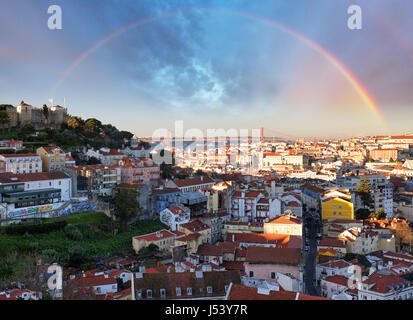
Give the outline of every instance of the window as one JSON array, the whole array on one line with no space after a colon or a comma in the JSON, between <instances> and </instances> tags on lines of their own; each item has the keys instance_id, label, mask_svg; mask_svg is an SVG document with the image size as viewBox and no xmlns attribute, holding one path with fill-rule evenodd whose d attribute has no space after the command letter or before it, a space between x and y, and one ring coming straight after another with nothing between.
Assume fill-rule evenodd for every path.
<instances>
[{"instance_id":1,"label":"window","mask_svg":"<svg viewBox=\"0 0 413 320\"><path fill-rule=\"evenodd\" d=\"M181 296L181 288L180 287L176 287L176 294L177 296Z\"/></svg>"},{"instance_id":2,"label":"window","mask_svg":"<svg viewBox=\"0 0 413 320\"><path fill-rule=\"evenodd\" d=\"M207 293L212 294L213 290L212 286L207 286Z\"/></svg>"},{"instance_id":3,"label":"window","mask_svg":"<svg viewBox=\"0 0 413 320\"><path fill-rule=\"evenodd\" d=\"M252 271L249 272L249 277L253 277L254 276L254 272Z\"/></svg>"},{"instance_id":4,"label":"window","mask_svg":"<svg viewBox=\"0 0 413 320\"><path fill-rule=\"evenodd\" d=\"M150 299L152 298L152 290L148 289L147 292L147 298Z\"/></svg>"},{"instance_id":5,"label":"window","mask_svg":"<svg viewBox=\"0 0 413 320\"><path fill-rule=\"evenodd\" d=\"M161 298L165 298L166 296L166 289L160 289L160 296Z\"/></svg>"},{"instance_id":6,"label":"window","mask_svg":"<svg viewBox=\"0 0 413 320\"><path fill-rule=\"evenodd\" d=\"M276 275L275 272L271 272L271 279L275 279Z\"/></svg>"},{"instance_id":7,"label":"window","mask_svg":"<svg viewBox=\"0 0 413 320\"><path fill-rule=\"evenodd\" d=\"M187 288L187 295L192 295L192 288Z\"/></svg>"}]
</instances>

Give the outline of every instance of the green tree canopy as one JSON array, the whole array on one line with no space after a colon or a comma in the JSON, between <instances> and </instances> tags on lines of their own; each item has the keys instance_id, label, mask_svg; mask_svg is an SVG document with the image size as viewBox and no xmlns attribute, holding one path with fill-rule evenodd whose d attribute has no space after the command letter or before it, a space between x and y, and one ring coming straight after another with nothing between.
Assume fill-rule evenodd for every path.
<instances>
[{"instance_id":1,"label":"green tree canopy","mask_svg":"<svg viewBox=\"0 0 413 320\"><path fill-rule=\"evenodd\" d=\"M49 115L49 110L46 104L44 104L42 108L42 112L46 119L48 119Z\"/></svg>"},{"instance_id":2,"label":"green tree canopy","mask_svg":"<svg viewBox=\"0 0 413 320\"><path fill-rule=\"evenodd\" d=\"M355 218L358 220L362 220L370 218L371 214L371 211L369 209L363 208L359 208L355 213Z\"/></svg>"},{"instance_id":3,"label":"green tree canopy","mask_svg":"<svg viewBox=\"0 0 413 320\"><path fill-rule=\"evenodd\" d=\"M9 115L8 115L7 111L3 110L1 110L0 113L0 121L2 124L7 123L10 119Z\"/></svg>"},{"instance_id":4,"label":"green tree canopy","mask_svg":"<svg viewBox=\"0 0 413 320\"><path fill-rule=\"evenodd\" d=\"M381 209L377 212L372 212L370 216L370 218L375 218L379 220L387 219L386 218L387 216L383 209Z\"/></svg>"},{"instance_id":5,"label":"green tree canopy","mask_svg":"<svg viewBox=\"0 0 413 320\"><path fill-rule=\"evenodd\" d=\"M372 188L370 182L366 179L368 178L362 178L356 190L356 194L360 196L362 204L364 208L371 208L373 200L371 194Z\"/></svg>"},{"instance_id":6,"label":"green tree canopy","mask_svg":"<svg viewBox=\"0 0 413 320\"><path fill-rule=\"evenodd\" d=\"M83 128L84 124L83 120L80 117L74 116L68 120L67 125L70 128L75 129L79 129Z\"/></svg>"},{"instance_id":7,"label":"green tree canopy","mask_svg":"<svg viewBox=\"0 0 413 320\"><path fill-rule=\"evenodd\" d=\"M98 120L94 118L91 118L87 120L86 119L84 128L86 132L92 133L96 133L98 132L101 127L102 129L102 123Z\"/></svg>"},{"instance_id":8,"label":"green tree canopy","mask_svg":"<svg viewBox=\"0 0 413 320\"><path fill-rule=\"evenodd\" d=\"M114 206L116 216L118 216L122 224L126 226L129 221L133 218L136 217L139 212L139 202L137 201L138 193L135 189L120 189L115 195L112 200L112 203Z\"/></svg>"}]
</instances>

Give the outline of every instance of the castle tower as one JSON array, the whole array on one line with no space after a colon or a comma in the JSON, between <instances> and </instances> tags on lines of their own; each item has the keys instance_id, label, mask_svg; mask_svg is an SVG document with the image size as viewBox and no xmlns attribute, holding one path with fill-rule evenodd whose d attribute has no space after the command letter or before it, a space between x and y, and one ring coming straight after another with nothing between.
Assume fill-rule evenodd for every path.
<instances>
[{"instance_id":1,"label":"castle tower","mask_svg":"<svg viewBox=\"0 0 413 320\"><path fill-rule=\"evenodd\" d=\"M32 120L32 112L33 106L30 105L25 103L26 102L22 101L21 102L17 107L18 121L19 121L21 125L30 124Z\"/></svg>"}]
</instances>

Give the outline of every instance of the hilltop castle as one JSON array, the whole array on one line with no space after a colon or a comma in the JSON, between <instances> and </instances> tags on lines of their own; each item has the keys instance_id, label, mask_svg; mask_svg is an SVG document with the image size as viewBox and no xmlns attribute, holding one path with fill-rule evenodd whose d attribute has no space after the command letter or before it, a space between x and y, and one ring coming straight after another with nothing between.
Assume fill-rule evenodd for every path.
<instances>
[{"instance_id":1,"label":"hilltop castle","mask_svg":"<svg viewBox=\"0 0 413 320\"><path fill-rule=\"evenodd\" d=\"M67 122L70 117L67 113L67 108L62 107L58 105L46 108L48 109L47 116L45 114L42 108L37 108L22 101L17 107L9 106L6 107L6 110L9 116L10 120L6 126L10 128L17 127L22 127L26 125L32 125L36 129L43 129L47 127L59 128L63 122Z\"/></svg>"}]
</instances>

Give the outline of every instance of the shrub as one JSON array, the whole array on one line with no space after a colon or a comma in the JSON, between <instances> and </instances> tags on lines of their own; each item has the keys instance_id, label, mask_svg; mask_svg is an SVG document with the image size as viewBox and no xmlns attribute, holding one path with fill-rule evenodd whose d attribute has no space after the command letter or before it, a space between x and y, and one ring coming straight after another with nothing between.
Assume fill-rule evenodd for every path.
<instances>
[{"instance_id":1,"label":"shrub","mask_svg":"<svg viewBox=\"0 0 413 320\"><path fill-rule=\"evenodd\" d=\"M5 261L0 261L0 279L6 279L13 275L13 268L11 264Z\"/></svg>"},{"instance_id":2,"label":"shrub","mask_svg":"<svg viewBox=\"0 0 413 320\"><path fill-rule=\"evenodd\" d=\"M56 262L58 259L58 254L56 250L52 249L46 249L42 251L41 254L43 258L46 262Z\"/></svg>"},{"instance_id":3,"label":"shrub","mask_svg":"<svg viewBox=\"0 0 413 320\"><path fill-rule=\"evenodd\" d=\"M68 266L71 267L77 267L77 268L86 263L88 259L86 254L83 248L81 247L77 246L69 249L69 253Z\"/></svg>"},{"instance_id":4,"label":"shrub","mask_svg":"<svg viewBox=\"0 0 413 320\"><path fill-rule=\"evenodd\" d=\"M66 236L70 239L75 241L79 241L83 239L83 235L81 231L78 228L71 225L67 225L64 229L64 232Z\"/></svg>"},{"instance_id":5,"label":"shrub","mask_svg":"<svg viewBox=\"0 0 413 320\"><path fill-rule=\"evenodd\" d=\"M56 221L58 222L44 223L39 224L17 225L11 225L6 227L5 229L5 233L9 235L17 235L34 234L49 233L53 231L61 230L67 225L67 221Z\"/></svg>"}]
</instances>

